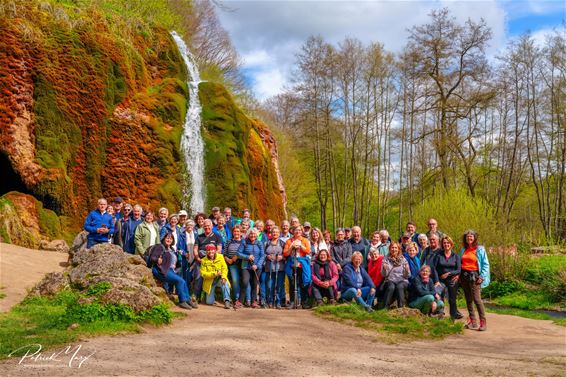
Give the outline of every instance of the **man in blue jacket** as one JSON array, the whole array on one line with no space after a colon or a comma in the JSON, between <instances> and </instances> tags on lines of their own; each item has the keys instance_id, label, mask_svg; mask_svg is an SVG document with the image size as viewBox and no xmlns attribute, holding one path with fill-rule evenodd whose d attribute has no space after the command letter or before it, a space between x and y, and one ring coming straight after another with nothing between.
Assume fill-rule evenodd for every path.
<instances>
[{"instance_id":1,"label":"man in blue jacket","mask_svg":"<svg viewBox=\"0 0 566 377\"><path fill-rule=\"evenodd\" d=\"M106 199L102 198L98 200L97 209L90 212L85 221L84 228L89 233L87 239L87 248L90 248L95 245L101 243L109 243L109 237L114 231L114 225L112 216L106 210L108 205Z\"/></svg>"}]
</instances>

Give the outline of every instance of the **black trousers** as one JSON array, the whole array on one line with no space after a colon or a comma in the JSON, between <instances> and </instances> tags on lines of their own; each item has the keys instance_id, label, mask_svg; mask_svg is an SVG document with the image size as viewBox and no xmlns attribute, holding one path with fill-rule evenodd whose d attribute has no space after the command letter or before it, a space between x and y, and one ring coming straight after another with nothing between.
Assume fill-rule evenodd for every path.
<instances>
[{"instance_id":1,"label":"black trousers","mask_svg":"<svg viewBox=\"0 0 566 377\"><path fill-rule=\"evenodd\" d=\"M392 302L393 296L396 295L397 303L398 308L405 306L405 294L408 287L408 283L404 281L397 283L387 281L384 286L384 300L385 308L389 307Z\"/></svg>"},{"instance_id":2,"label":"black trousers","mask_svg":"<svg viewBox=\"0 0 566 377\"><path fill-rule=\"evenodd\" d=\"M329 300L333 300L335 298L334 295L334 291L332 285L327 288L320 287L313 283L312 286L312 292L314 297L317 302L322 300L323 297L327 297Z\"/></svg>"}]
</instances>

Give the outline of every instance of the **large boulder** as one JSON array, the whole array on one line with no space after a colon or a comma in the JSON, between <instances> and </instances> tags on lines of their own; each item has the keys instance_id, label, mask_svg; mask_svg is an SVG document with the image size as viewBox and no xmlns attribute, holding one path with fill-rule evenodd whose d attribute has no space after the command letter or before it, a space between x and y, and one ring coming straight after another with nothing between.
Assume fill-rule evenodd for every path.
<instances>
[{"instance_id":1,"label":"large boulder","mask_svg":"<svg viewBox=\"0 0 566 377\"><path fill-rule=\"evenodd\" d=\"M162 288L158 287L152 275L151 271L140 256L124 253L119 246L105 243L96 245L87 250L81 240L85 237L78 235L70 252L70 265L64 273L50 273L32 290L31 294L52 296L61 290L70 287L81 292L87 291L90 287L103 282L110 283L111 287L96 297L87 298L83 301L88 302L97 299L106 304L122 304L130 306L137 312L150 309L154 306L168 301L167 296Z\"/></svg>"},{"instance_id":2,"label":"large boulder","mask_svg":"<svg viewBox=\"0 0 566 377\"><path fill-rule=\"evenodd\" d=\"M58 240L47 241L49 240L44 240L40 241L40 249L42 250L53 251L64 253L68 253L70 249L66 242L64 240L56 239Z\"/></svg>"}]
</instances>

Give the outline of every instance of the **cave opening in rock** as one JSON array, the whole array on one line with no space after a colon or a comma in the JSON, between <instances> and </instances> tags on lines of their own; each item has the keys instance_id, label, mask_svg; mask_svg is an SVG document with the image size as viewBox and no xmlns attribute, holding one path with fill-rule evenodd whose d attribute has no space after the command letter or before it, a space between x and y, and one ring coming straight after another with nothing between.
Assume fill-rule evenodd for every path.
<instances>
[{"instance_id":1,"label":"cave opening in rock","mask_svg":"<svg viewBox=\"0 0 566 377\"><path fill-rule=\"evenodd\" d=\"M14 170L8 158L4 153L0 153L0 170L2 173L0 180L0 196L12 191L15 191L26 194L31 194L23 182L20 177Z\"/></svg>"}]
</instances>

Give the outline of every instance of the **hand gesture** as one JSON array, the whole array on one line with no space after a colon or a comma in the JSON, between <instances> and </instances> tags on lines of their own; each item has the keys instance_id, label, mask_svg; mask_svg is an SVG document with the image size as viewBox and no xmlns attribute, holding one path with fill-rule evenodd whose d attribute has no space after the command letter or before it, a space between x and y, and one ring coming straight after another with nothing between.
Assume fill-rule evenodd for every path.
<instances>
[{"instance_id":1,"label":"hand gesture","mask_svg":"<svg viewBox=\"0 0 566 377\"><path fill-rule=\"evenodd\" d=\"M276 259L277 261L281 261L283 258L283 256L281 255L277 255Z\"/></svg>"},{"instance_id":2,"label":"hand gesture","mask_svg":"<svg viewBox=\"0 0 566 377\"><path fill-rule=\"evenodd\" d=\"M362 293L361 289L357 289L356 296L357 297L361 297Z\"/></svg>"},{"instance_id":3,"label":"hand gesture","mask_svg":"<svg viewBox=\"0 0 566 377\"><path fill-rule=\"evenodd\" d=\"M249 261L254 261L254 256L252 255L251 254L248 258Z\"/></svg>"}]
</instances>

